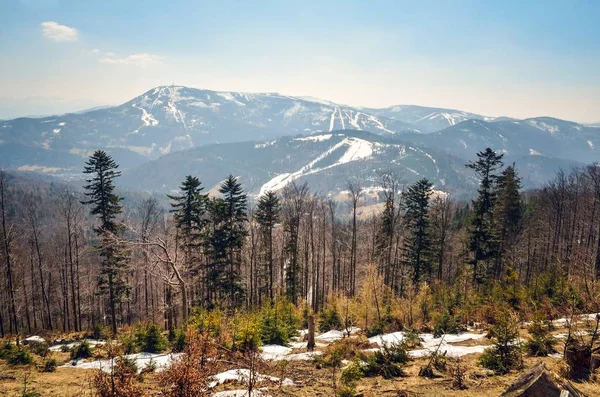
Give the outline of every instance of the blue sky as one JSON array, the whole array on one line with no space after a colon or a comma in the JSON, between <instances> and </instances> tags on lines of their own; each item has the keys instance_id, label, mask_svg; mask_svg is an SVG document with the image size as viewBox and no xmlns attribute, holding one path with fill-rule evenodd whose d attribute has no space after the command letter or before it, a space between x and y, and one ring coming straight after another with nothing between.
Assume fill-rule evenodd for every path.
<instances>
[{"instance_id":1,"label":"blue sky","mask_svg":"<svg viewBox=\"0 0 600 397\"><path fill-rule=\"evenodd\" d=\"M0 0L0 117L42 113L124 102L155 86L173 83L208 89L256 92L278 92L291 95L309 95L342 103L375 107L403 104L451 107L494 116L503 115L522 117L547 115L584 122L600 122L600 1L300 1L184 1Z\"/></svg>"}]
</instances>

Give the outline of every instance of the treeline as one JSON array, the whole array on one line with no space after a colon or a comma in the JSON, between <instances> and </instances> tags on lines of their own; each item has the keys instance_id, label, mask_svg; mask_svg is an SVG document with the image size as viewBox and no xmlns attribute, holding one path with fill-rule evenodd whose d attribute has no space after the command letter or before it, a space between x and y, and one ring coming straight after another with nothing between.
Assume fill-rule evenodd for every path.
<instances>
[{"instance_id":1,"label":"treeline","mask_svg":"<svg viewBox=\"0 0 600 397\"><path fill-rule=\"evenodd\" d=\"M218 308L228 311L266 306L282 297L317 314L338 296L353 297L374 271L393 294L404 297L413 296L427 284L427 290L476 291L484 296L500 292L513 307L524 303L524 290L528 299L548 300L555 305L568 304L574 295L568 280L583 284L580 299L594 302L590 286L600 280L600 167L595 165L560 173L541 190L521 192L520 178L514 165L504 166L501 155L488 148L477 155L477 160L468 164L480 181L478 190L473 202L455 202L450 194L436 191L426 178L406 187L399 176L383 172L378 193L382 209L373 214L365 213L365 191L357 182L349 181L345 200L338 201L312 193L306 185L289 184L280 192L266 192L251 205L240 181L231 174L220 186L216 195L207 194L199 179L191 175L181 182L179 193L167 196L171 206L164 208L154 197L124 211L122 198L115 191L119 176L118 165L103 151L94 152L86 164L84 193L46 188L41 183L25 188L4 172L0 172L1 258L0 334L30 333L42 330L81 330L108 325L115 334L119 326L142 321L161 323L172 332L196 310Z\"/></svg>"}]
</instances>

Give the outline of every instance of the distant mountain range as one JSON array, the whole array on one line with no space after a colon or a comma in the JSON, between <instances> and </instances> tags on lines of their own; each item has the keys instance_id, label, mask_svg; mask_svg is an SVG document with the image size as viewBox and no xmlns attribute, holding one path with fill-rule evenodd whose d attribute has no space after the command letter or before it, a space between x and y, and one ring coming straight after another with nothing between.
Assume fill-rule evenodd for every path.
<instances>
[{"instance_id":1,"label":"distant mountain range","mask_svg":"<svg viewBox=\"0 0 600 397\"><path fill-rule=\"evenodd\" d=\"M151 191L171 191L187 173L198 174L207 185L214 185L230 172L241 176L248 189L255 193L271 188L280 188L290 181L306 181L324 193L342 189L349 177L359 177L365 186L376 186L378 175L383 169L394 169L408 181L423 176L430 178L438 188L468 190L474 186L476 180L463 165L487 146L505 152L507 161L515 161L528 187L538 186L553 175L555 169L599 161L600 128L547 117L518 120L504 117L493 118L458 110L407 105L379 109L351 107L308 97L296 97L277 94L252 94L210 91L178 86L163 86L154 88L122 105L51 117L14 119L0 122L0 166L26 171L40 172L70 177L79 175L86 157L96 149L107 149L125 171L122 179L129 187Z\"/></svg>"}]
</instances>

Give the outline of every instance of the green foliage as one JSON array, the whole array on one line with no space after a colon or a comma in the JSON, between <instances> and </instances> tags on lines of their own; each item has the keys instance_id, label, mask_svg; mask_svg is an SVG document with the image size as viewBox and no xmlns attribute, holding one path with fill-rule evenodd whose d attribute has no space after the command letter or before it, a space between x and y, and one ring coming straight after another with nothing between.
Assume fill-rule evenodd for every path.
<instances>
[{"instance_id":1,"label":"green foliage","mask_svg":"<svg viewBox=\"0 0 600 397\"><path fill-rule=\"evenodd\" d=\"M330 330L338 330L342 329L342 321L335 304L333 304L325 307L321 312L319 316L319 332L326 332Z\"/></svg>"},{"instance_id":2,"label":"green foliage","mask_svg":"<svg viewBox=\"0 0 600 397\"><path fill-rule=\"evenodd\" d=\"M71 353L70 356L72 360L82 359L84 358L88 358L92 356L92 350L90 344L86 341L84 340L79 344L75 346L71 349Z\"/></svg>"},{"instance_id":3,"label":"green foliage","mask_svg":"<svg viewBox=\"0 0 600 397\"><path fill-rule=\"evenodd\" d=\"M41 357L46 357L49 351L49 347L48 343L44 342L33 342L28 345L29 351L32 353L37 355Z\"/></svg>"},{"instance_id":4,"label":"green foliage","mask_svg":"<svg viewBox=\"0 0 600 397\"><path fill-rule=\"evenodd\" d=\"M151 353L159 353L165 350L167 346L167 342L156 324L152 323L140 325L136 331L135 337L137 346L141 351Z\"/></svg>"},{"instance_id":5,"label":"green foliage","mask_svg":"<svg viewBox=\"0 0 600 397\"><path fill-rule=\"evenodd\" d=\"M342 371L341 376L341 382L345 385L350 387L354 387L360 379L364 377L360 362L359 360L354 360L351 364Z\"/></svg>"},{"instance_id":6,"label":"green foliage","mask_svg":"<svg viewBox=\"0 0 600 397\"><path fill-rule=\"evenodd\" d=\"M6 343L5 345L0 348L0 359L6 359L6 360L10 357L16 352L17 348L14 344L10 343Z\"/></svg>"},{"instance_id":7,"label":"green foliage","mask_svg":"<svg viewBox=\"0 0 600 397\"><path fill-rule=\"evenodd\" d=\"M336 391L336 396L339 397L352 397L356 396L356 391L354 387L349 386L345 385L340 388Z\"/></svg>"},{"instance_id":8,"label":"green foliage","mask_svg":"<svg viewBox=\"0 0 600 397\"><path fill-rule=\"evenodd\" d=\"M177 329L175 333L174 337L171 343L171 348L172 352L176 353L179 352L183 352L185 348L187 343L185 330L181 329Z\"/></svg>"},{"instance_id":9,"label":"green foliage","mask_svg":"<svg viewBox=\"0 0 600 397\"><path fill-rule=\"evenodd\" d=\"M421 338L420 338L418 330L414 327L405 327L403 333L404 331L404 337L402 341L404 345L408 348L415 348L421 345Z\"/></svg>"},{"instance_id":10,"label":"green foliage","mask_svg":"<svg viewBox=\"0 0 600 397\"><path fill-rule=\"evenodd\" d=\"M377 376L381 376L388 379L405 375L402 366L409 362L410 358L408 354L407 348L404 343L399 343L397 344L384 344L380 350L376 351L373 355L365 356L361 359L367 363L362 369L363 374L368 377Z\"/></svg>"},{"instance_id":11,"label":"green foliage","mask_svg":"<svg viewBox=\"0 0 600 397\"><path fill-rule=\"evenodd\" d=\"M258 316L254 314L249 313L245 314L239 314L234 317L233 338L233 350L244 351L242 352L251 351L257 351L261 344L259 320Z\"/></svg>"},{"instance_id":12,"label":"green foliage","mask_svg":"<svg viewBox=\"0 0 600 397\"><path fill-rule=\"evenodd\" d=\"M458 334L463 330L458 319L456 315L452 315L449 311L446 310L441 313L437 313L434 317L433 330L434 337L439 337L443 334L451 333L452 334Z\"/></svg>"},{"instance_id":13,"label":"green foliage","mask_svg":"<svg viewBox=\"0 0 600 397\"><path fill-rule=\"evenodd\" d=\"M91 332L89 336L94 339L99 340L107 339L109 335L110 332L108 328L102 324L97 324L95 325L94 325Z\"/></svg>"},{"instance_id":14,"label":"green foliage","mask_svg":"<svg viewBox=\"0 0 600 397\"><path fill-rule=\"evenodd\" d=\"M120 333L118 339L119 342L125 354L132 354L138 352L138 346L136 336L132 329L128 327L126 331Z\"/></svg>"},{"instance_id":15,"label":"green foliage","mask_svg":"<svg viewBox=\"0 0 600 397\"><path fill-rule=\"evenodd\" d=\"M499 374L505 374L509 372L513 369L519 368L522 364L520 348L517 344L518 333L517 322L507 313L501 313L498 317L490 332L495 339L494 345L490 348L486 349L479 359L480 364L485 367L494 371Z\"/></svg>"},{"instance_id":16,"label":"green foliage","mask_svg":"<svg viewBox=\"0 0 600 397\"><path fill-rule=\"evenodd\" d=\"M52 358L48 358L46 359L45 359L41 368L41 372L55 372L57 367L57 363L56 359Z\"/></svg>"},{"instance_id":17,"label":"green foliage","mask_svg":"<svg viewBox=\"0 0 600 397\"><path fill-rule=\"evenodd\" d=\"M544 321L537 317L528 328L531 338L524 344L528 355L539 357L546 356L554 352L554 347L557 342L555 338L550 335L550 331L549 322Z\"/></svg>"},{"instance_id":18,"label":"green foliage","mask_svg":"<svg viewBox=\"0 0 600 397\"><path fill-rule=\"evenodd\" d=\"M405 204L406 210L404 216L404 225L409 231L409 235L406 240L403 250L407 259L406 261L413 273L413 282L418 283L421 279L423 273L426 272L431 275L432 266L431 257L431 237L429 231L429 199L432 193L432 185L425 177L409 187L403 195L405 200Z\"/></svg>"},{"instance_id":19,"label":"green foliage","mask_svg":"<svg viewBox=\"0 0 600 397\"><path fill-rule=\"evenodd\" d=\"M23 348L17 348L12 351L6 358L7 362L11 365L15 366L20 365L28 365L33 363L33 356L29 352L29 351Z\"/></svg>"},{"instance_id":20,"label":"green foliage","mask_svg":"<svg viewBox=\"0 0 600 397\"><path fill-rule=\"evenodd\" d=\"M273 344L286 345L289 341L290 337L295 333L299 323L294 307L287 299L283 298L276 301L274 305L268 304L262 308L260 315L260 338L264 344Z\"/></svg>"}]
</instances>

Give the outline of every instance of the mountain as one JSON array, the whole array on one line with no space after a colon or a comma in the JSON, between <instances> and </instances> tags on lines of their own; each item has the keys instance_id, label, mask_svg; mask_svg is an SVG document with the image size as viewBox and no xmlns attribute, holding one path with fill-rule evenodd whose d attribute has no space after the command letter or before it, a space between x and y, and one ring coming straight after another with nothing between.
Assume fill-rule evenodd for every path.
<instances>
[{"instance_id":1,"label":"mountain","mask_svg":"<svg viewBox=\"0 0 600 397\"><path fill-rule=\"evenodd\" d=\"M87 157L92 150L103 148L115 153L130 154L131 158L126 160L129 166L173 152L209 143L270 139L285 135L305 134L340 129L368 130L379 134L395 134L414 130L409 124L373 115L360 110L319 100L274 94L252 94L210 91L178 86L161 86L153 89L119 106L99 109L87 112L40 118L22 118L0 122L0 156L15 167L28 166L70 168L77 159Z\"/></svg>"},{"instance_id":2,"label":"mountain","mask_svg":"<svg viewBox=\"0 0 600 397\"><path fill-rule=\"evenodd\" d=\"M240 178L246 190L255 195L268 190L279 190L292 181L299 183L307 182L314 191L329 194L345 189L349 179L358 179L362 186L376 188L379 184L381 172L392 171L408 183L427 176L439 190L449 185L455 190L468 189L475 185L475 180L471 171L465 168L463 160L438 150L432 150L390 137L381 136L362 131L345 130L310 136L289 137L259 142L245 142L207 145L167 155L124 172L120 181L129 187L143 190L166 193L176 189L187 174L197 175L208 190L219 183L230 173Z\"/></svg>"},{"instance_id":3,"label":"mountain","mask_svg":"<svg viewBox=\"0 0 600 397\"><path fill-rule=\"evenodd\" d=\"M489 117L454 109L436 108L412 105L396 105L381 109L364 109L368 112L378 116L400 121L410 124L421 132L425 133L434 132L460 123L470 119L490 121L499 120L509 120L504 117L497 118L493 117Z\"/></svg>"},{"instance_id":4,"label":"mountain","mask_svg":"<svg viewBox=\"0 0 600 397\"><path fill-rule=\"evenodd\" d=\"M541 117L522 120L508 120L489 122L478 120L468 120L434 133L428 134L409 134L402 138L426 146L445 150L453 155L467 159L473 159L476 152L488 147L504 152L508 156L542 156L584 163L592 163L600 160L600 128L586 126L576 123L548 117Z\"/></svg>"}]
</instances>

